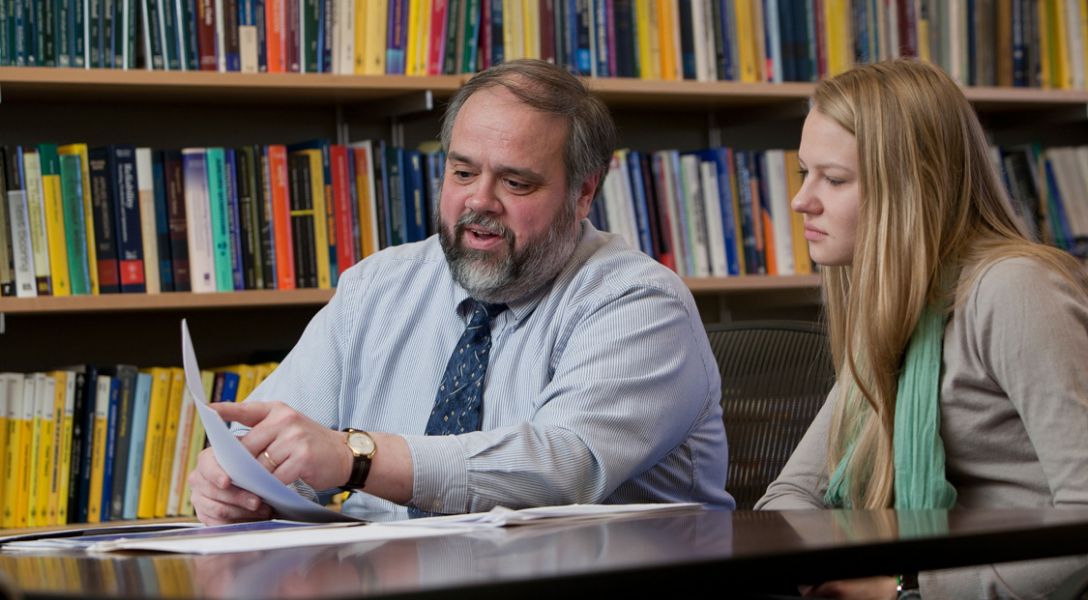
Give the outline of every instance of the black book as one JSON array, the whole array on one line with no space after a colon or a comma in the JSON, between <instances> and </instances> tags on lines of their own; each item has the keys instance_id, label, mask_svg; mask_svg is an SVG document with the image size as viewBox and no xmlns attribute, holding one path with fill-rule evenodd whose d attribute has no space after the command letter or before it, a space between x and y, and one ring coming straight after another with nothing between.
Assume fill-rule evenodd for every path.
<instances>
[{"instance_id":1,"label":"black book","mask_svg":"<svg viewBox=\"0 0 1088 600\"><path fill-rule=\"evenodd\" d=\"M106 374L116 378L119 382L119 392L117 416L118 421L115 431L115 443L112 486L110 493L110 506L108 510L111 519L118 520L123 518L123 514L129 452L131 440L134 399L137 371L136 366L120 364L113 368L103 370L101 374Z\"/></svg>"},{"instance_id":2,"label":"black book","mask_svg":"<svg viewBox=\"0 0 1088 600\"><path fill-rule=\"evenodd\" d=\"M304 153L289 154L288 162L291 215L290 219L294 253L296 284L297 288L317 288L316 246L314 236L314 213L311 180L310 157Z\"/></svg>"}]
</instances>

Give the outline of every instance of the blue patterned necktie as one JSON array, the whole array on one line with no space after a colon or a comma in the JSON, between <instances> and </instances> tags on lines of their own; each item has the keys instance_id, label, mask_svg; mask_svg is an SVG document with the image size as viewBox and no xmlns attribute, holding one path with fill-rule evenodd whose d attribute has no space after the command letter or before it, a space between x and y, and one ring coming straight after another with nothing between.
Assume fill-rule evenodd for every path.
<instances>
[{"instance_id":1,"label":"blue patterned necktie","mask_svg":"<svg viewBox=\"0 0 1088 600\"><path fill-rule=\"evenodd\" d=\"M479 430L483 388L491 345L490 325L494 317L507 308L505 304L490 304L474 300L474 308L469 323L453 351L437 392L435 404L426 427L426 435L450 435Z\"/></svg>"}]
</instances>

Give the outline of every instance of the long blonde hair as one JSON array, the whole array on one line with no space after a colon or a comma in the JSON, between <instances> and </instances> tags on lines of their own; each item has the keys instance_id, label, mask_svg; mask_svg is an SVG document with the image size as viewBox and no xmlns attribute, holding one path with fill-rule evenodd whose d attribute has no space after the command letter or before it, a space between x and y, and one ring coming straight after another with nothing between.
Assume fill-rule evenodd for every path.
<instances>
[{"instance_id":1,"label":"long blonde hair","mask_svg":"<svg viewBox=\"0 0 1088 600\"><path fill-rule=\"evenodd\" d=\"M839 385L828 450L829 474L855 444L846 470L850 505L857 508L888 508L894 501L892 438L898 377L907 344L923 309L930 303L952 309L983 266L1010 255L1037 258L1086 290L1083 271L1068 254L1032 241L1014 210L989 157L986 141L977 117L959 87L942 70L920 61L898 60L857 67L817 85L812 107L850 132L857 139L860 196L853 264L823 269L826 315Z\"/></svg>"}]
</instances>

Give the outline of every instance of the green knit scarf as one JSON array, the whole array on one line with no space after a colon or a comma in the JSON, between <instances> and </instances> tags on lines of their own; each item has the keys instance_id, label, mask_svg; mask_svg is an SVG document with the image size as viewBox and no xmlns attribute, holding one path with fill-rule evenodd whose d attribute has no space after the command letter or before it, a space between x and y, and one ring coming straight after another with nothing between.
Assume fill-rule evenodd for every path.
<instances>
[{"instance_id":1,"label":"green knit scarf","mask_svg":"<svg viewBox=\"0 0 1088 600\"><path fill-rule=\"evenodd\" d=\"M909 342L902 373L899 377L894 420L893 442L896 509L947 509L954 505L957 491L945 478L945 454L940 435L940 377L945 317L941 311L927 308L922 314ZM850 508L846 467L853 453L855 444L851 441L845 454L832 474L824 501L830 507Z\"/></svg>"}]
</instances>

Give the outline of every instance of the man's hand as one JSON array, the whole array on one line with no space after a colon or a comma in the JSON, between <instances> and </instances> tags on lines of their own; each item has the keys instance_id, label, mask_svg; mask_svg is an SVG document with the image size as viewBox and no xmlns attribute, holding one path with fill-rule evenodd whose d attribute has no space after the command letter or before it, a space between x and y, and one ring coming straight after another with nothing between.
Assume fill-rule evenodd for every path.
<instances>
[{"instance_id":1,"label":"man's hand","mask_svg":"<svg viewBox=\"0 0 1088 600\"><path fill-rule=\"evenodd\" d=\"M301 479L317 490L334 488L343 485L351 475L352 455L345 442L345 434L321 425L280 402L255 402L251 403L217 403L210 405L224 420L237 422L252 429L239 440L247 450L269 469L276 478L286 484Z\"/></svg>"},{"instance_id":2,"label":"man's hand","mask_svg":"<svg viewBox=\"0 0 1088 600\"><path fill-rule=\"evenodd\" d=\"M229 477L217 462L211 448L206 448L199 455L197 467L189 476L188 480L193 506L200 521L206 525L218 525L242 521L265 520L271 518L271 508L257 496L233 485Z\"/></svg>"}]
</instances>

